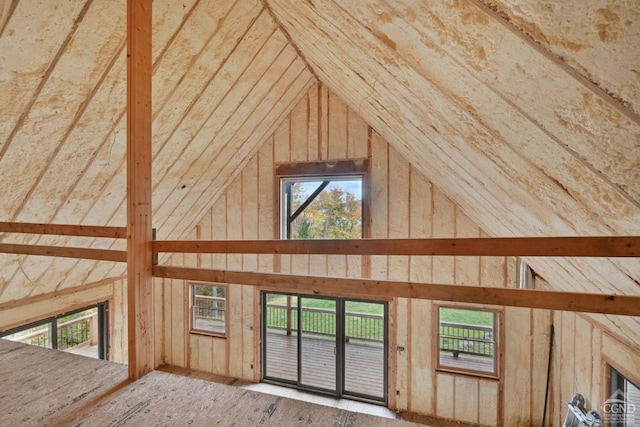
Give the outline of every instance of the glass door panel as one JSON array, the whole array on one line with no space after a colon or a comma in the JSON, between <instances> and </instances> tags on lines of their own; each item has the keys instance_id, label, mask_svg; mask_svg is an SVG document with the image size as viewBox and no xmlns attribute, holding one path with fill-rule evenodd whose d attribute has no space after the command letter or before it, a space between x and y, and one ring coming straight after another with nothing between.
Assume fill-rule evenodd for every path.
<instances>
[{"instance_id":1,"label":"glass door panel","mask_svg":"<svg viewBox=\"0 0 640 427\"><path fill-rule=\"evenodd\" d=\"M337 305L335 300L314 298L300 297L300 308L299 319L301 327L300 378L300 384L309 387L333 391L337 390L336 377L337 362L336 321L336 311Z\"/></svg>"},{"instance_id":2,"label":"glass door panel","mask_svg":"<svg viewBox=\"0 0 640 427\"><path fill-rule=\"evenodd\" d=\"M264 321L265 329L264 344L265 348L264 367L264 377L298 383L298 331L297 327L298 321L298 297L289 295L267 293L263 301L266 308L266 315Z\"/></svg>"},{"instance_id":3,"label":"glass door panel","mask_svg":"<svg viewBox=\"0 0 640 427\"><path fill-rule=\"evenodd\" d=\"M344 325L345 336L344 349L344 393L365 397L384 400L386 388L386 361L385 338L386 334L385 327L385 304L345 300Z\"/></svg>"}]
</instances>

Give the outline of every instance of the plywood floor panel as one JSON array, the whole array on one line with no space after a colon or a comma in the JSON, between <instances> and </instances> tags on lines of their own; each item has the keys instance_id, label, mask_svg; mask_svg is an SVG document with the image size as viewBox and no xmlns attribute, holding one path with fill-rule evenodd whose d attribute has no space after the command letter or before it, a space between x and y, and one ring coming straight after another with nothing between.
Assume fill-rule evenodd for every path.
<instances>
[{"instance_id":1,"label":"plywood floor panel","mask_svg":"<svg viewBox=\"0 0 640 427\"><path fill-rule=\"evenodd\" d=\"M154 371L135 382L127 382L127 366L62 352L29 346L0 339L0 425L77 426L102 426L106 425L129 426L151 425L286 426L298 425L319 426L407 426L416 424L368 415L262 393L235 387L158 371Z\"/></svg>"}]
</instances>

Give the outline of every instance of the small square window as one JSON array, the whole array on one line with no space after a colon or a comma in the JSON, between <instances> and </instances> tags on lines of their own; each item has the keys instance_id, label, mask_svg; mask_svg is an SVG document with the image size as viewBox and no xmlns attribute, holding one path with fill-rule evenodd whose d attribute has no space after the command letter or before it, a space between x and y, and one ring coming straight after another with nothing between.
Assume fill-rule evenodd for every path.
<instances>
[{"instance_id":1,"label":"small square window","mask_svg":"<svg viewBox=\"0 0 640 427\"><path fill-rule=\"evenodd\" d=\"M297 240L358 239L366 237L367 231L368 215L366 203L366 177L369 165L367 159L342 161L277 164L276 171L279 187L278 196L278 210L280 218L280 238L285 239Z\"/></svg>"},{"instance_id":2,"label":"small square window","mask_svg":"<svg viewBox=\"0 0 640 427\"><path fill-rule=\"evenodd\" d=\"M226 286L205 284L191 284L191 302L190 306L191 316L191 332L225 336L226 333L227 291Z\"/></svg>"},{"instance_id":3,"label":"small square window","mask_svg":"<svg viewBox=\"0 0 640 427\"><path fill-rule=\"evenodd\" d=\"M497 377L497 347L498 343L497 312L453 307L438 307L438 368L442 370L476 374L476 375Z\"/></svg>"}]
</instances>

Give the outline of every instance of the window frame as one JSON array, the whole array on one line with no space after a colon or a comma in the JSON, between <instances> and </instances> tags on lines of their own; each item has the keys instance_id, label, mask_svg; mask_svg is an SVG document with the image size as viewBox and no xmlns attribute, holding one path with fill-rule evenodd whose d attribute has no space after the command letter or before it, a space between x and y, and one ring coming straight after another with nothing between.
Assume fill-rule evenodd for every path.
<instances>
[{"instance_id":1,"label":"window frame","mask_svg":"<svg viewBox=\"0 0 640 427\"><path fill-rule=\"evenodd\" d=\"M628 400L626 389L622 391L621 382L625 381L631 383L636 389L640 389L640 383L639 379L631 375L624 369L619 368L610 363L607 363L607 371L609 379L608 386L608 390L609 392L605 399L605 404L611 399L616 399L615 393L619 390L625 393L625 406L627 401L629 401L636 407L637 416L640 416L640 411L637 410L640 406L640 402L637 402ZM625 427L627 421L621 422L617 420L612 421L607 418L607 414L604 411L604 406L603 404L601 415L608 424L612 427Z\"/></svg>"},{"instance_id":2,"label":"window frame","mask_svg":"<svg viewBox=\"0 0 640 427\"><path fill-rule=\"evenodd\" d=\"M229 286L221 283L195 282L189 282L189 311L188 309L189 317L189 332L190 334L211 336L216 337L226 338L228 331L228 324L229 316L228 312L229 302L228 304L229 296ZM223 332L197 328L195 324L195 295L196 297L195 290L196 286L208 286L214 288L223 288L225 297L224 298L224 330ZM222 309L216 308L218 310Z\"/></svg>"},{"instance_id":3,"label":"window frame","mask_svg":"<svg viewBox=\"0 0 640 427\"><path fill-rule=\"evenodd\" d=\"M97 326L95 330L92 327L91 331L97 333L97 352L96 359L109 360L109 301L103 301L77 309L60 312L30 323L19 325L0 332L0 338L4 338L27 330L47 325L48 336L44 339L45 345L29 344L30 345L66 352L68 348L59 348L59 330L68 322L59 322L67 317L86 311L95 309Z\"/></svg>"},{"instance_id":4,"label":"window frame","mask_svg":"<svg viewBox=\"0 0 640 427\"><path fill-rule=\"evenodd\" d=\"M282 197L283 193L283 180L287 180L299 178L300 180L309 179L319 179L325 177L329 178L334 177L339 178L360 177L362 182L362 238L370 237L369 181L370 167L370 162L368 158L329 161L296 162L276 163L274 189L275 212L274 219L274 239L288 240L283 229L284 218L284 210Z\"/></svg>"},{"instance_id":5,"label":"window frame","mask_svg":"<svg viewBox=\"0 0 640 427\"><path fill-rule=\"evenodd\" d=\"M504 344L503 309L491 307L480 307L474 306L439 303L434 305L433 317L434 333L435 338L433 341L433 356L436 362L436 371L492 379L500 379L502 354ZM451 309L466 310L490 313L493 315L493 371L488 371L469 369L463 367L441 363L440 328L440 308Z\"/></svg>"}]
</instances>

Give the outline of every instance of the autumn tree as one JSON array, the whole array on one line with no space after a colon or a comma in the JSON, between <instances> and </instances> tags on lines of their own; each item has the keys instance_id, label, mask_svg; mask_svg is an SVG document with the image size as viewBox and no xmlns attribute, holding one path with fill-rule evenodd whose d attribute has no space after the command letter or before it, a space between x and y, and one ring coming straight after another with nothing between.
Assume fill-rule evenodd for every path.
<instances>
[{"instance_id":1,"label":"autumn tree","mask_svg":"<svg viewBox=\"0 0 640 427\"><path fill-rule=\"evenodd\" d=\"M291 225L291 239L356 239L362 237L362 212L361 201L354 194L338 185L334 185L322 191L304 211L299 215ZM294 211L306 201L309 195L304 192L301 183L295 183L292 187L292 210Z\"/></svg>"}]
</instances>

